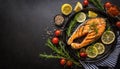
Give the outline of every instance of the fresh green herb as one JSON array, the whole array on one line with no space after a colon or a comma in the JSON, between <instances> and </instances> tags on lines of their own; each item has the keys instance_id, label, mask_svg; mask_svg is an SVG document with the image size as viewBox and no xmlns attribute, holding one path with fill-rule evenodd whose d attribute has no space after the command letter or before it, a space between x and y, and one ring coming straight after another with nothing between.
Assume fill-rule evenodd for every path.
<instances>
[{"instance_id":1,"label":"fresh green herb","mask_svg":"<svg viewBox=\"0 0 120 69\"><path fill-rule=\"evenodd\" d=\"M106 30L106 31L110 31L111 30L111 26L110 28L109 24Z\"/></svg>"},{"instance_id":2,"label":"fresh green herb","mask_svg":"<svg viewBox=\"0 0 120 69\"><path fill-rule=\"evenodd\" d=\"M74 25L78 22L76 20L72 20L70 23L69 27L68 27L66 32L68 37L69 36L70 36L73 28L76 26Z\"/></svg>"},{"instance_id":3,"label":"fresh green herb","mask_svg":"<svg viewBox=\"0 0 120 69\"><path fill-rule=\"evenodd\" d=\"M81 52L77 51L76 55L80 58L80 53Z\"/></svg>"},{"instance_id":4,"label":"fresh green herb","mask_svg":"<svg viewBox=\"0 0 120 69\"><path fill-rule=\"evenodd\" d=\"M90 30L94 30L96 33L97 35L98 32L97 23L94 23L90 24Z\"/></svg>"},{"instance_id":5,"label":"fresh green herb","mask_svg":"<svg viewBox=\"0 0 120 69\"><path fill-rule=\"evenodd\" d=\"M96 7L101 10L104 10L104 8L100 0L89 0L89 2L90 2Z\"/></svg>"},{"instance_id":6,"label":"fresh green herb","mask_svg":"<svg viewBox=\"0 0 120 69\"><path fill-rule=\"evenodd\" d=\"M109 30L110 32L111 28L110 25L105 32L106 32L106 36L108 36L110 34Z\"/></svg>"},{"instance_id":7,"label":"fresh green herb","mask_svg":"<svg viewBox=\"0 0 120 69\"><path fill-rule=\"evenodd\" d=\"M98 31L98 28L95 28L94 30L96 33L97 35Z\"/></svg>"},{"instance_id":8,"label":"fresh green herb","mask_svg":"<svg viewBox=\"0 0 120 69\"><path fill-rule=\"evenodd\" d=\"M108 30L109 31L111 31L111 28L109 24L107 24L107 26L106 31L105 31L108 36L109 34Z\"/></svg>"},{"instance_id":9,"label":"fresh green herb","mask_svg":"<svg viewBox=\"0 0 120 69\"><path fill-rule=\"evenodd\" d=\"M52 55L44 54L40 54L40 57L49 59L52 58L56 58L59 59L64 57L58 56L60 55L55 56L51 54Z\"/></svg>"},{"instance_id":10,"label":"fresh green herb","mask_svg":"<svg viewBox=\"0 0 120 69\"><path fill-rule=\"evenodd\" d=\"M60 41L58 45L60 46L56 47L57 46L53 45L50 39L49 40L48 38L47 43L46 45L54 51L55 55L51 54L49 55L45 53L44 54L40 54L40 57L50 59L51 58L55 58L60 59L61 58L65 58L71 61L76 65L81 67L80 63L76 61L72 58L71 57L68 52L69 51L65 50L65 46L64 46L62 41ZM59 48L58 49L58 47L59 47Z\"/></svg>"},{"instance_id":11,"label":"fresh green herb","mask_svg":"<svg viewBox=\"0 0 120 69\"><path fill-rule=\"evenodd\" d=\"M84 12L80 12L75 15L75 16L71 21L68 28L67 29L66 34L67 32L67 36L70 36L72 32L73 29L77 23L78 22L79 23L84 22L86 18L86 14Z\"/></svg>"}]
</instances>

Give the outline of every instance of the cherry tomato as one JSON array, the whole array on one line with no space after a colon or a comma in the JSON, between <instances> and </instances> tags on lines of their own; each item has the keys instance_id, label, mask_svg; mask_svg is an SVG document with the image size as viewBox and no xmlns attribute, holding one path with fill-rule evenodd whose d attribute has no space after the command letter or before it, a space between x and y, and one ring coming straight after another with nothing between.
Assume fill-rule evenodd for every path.
<instances>
[{"instance_id":1,"label":"cherry tomato","mask_svg":"<svg viewBox=\"0 0 120 69\"><path fill-rule=\"evenodd\" d=\"M84 0L83 3L84 6L88 6L89 3L88 0Z\"/></svg>"},{"instance_id":2,"label":"cherry tomato","mask_svg":"<svg viewBox=\"0 0 120 69\"><path fill-rule=\"evenodd\" d=\"M66 63L66 61L63 57L61 60L60 58L60 63L61 65L65 65Z\"/></svg>"},{"instance_id":3,"label":"cherry tomato","mask_svg":"<svg viewBox=\"0 0 120 69\"><path fill-rule=\"evenodd\" d=\"M73 62L69 60L66 62L66 65L70 67L71 66L73 65Z\"/></svg>"},{"instance_id":4,"label":"cherry tomato","mask_svg":"<svg viewBox=\"0 0 120 69\"><path fill-rule=\"evenodd\" d=\"M117 27L120 28L120 22L119 20L116 24Z\"/></svg>"},{"instance_id":5,"label":"cherry tomato","mask_svg":"<svg viewBox=\"0 0 120 69\"><path fill-rule=\"evenodd\" d=\"M53 37L55 38L52 38L52 43L54 44L58 44L59 40L57 37Z\"/></svg>"},{"instance_id":6,"label":"cherry tomato","mask_svg":"<svg viewBox=\"0 0 120 69\"><path fill-rule=\"evenodd\" d=\"M86 58L87 56L88 55L84 52L81 52L80 55L81 57Z\"/></svg>"},{"instance_id":7,"label":"cherry tomato","mask_svg":"<svg viewBox=\"0 0 120 69\"><path fill-rule=\"evenodd\" d=\"M107 10L108 9L113 5L109 2L106 2L104 6Z\"/></svg>"},{"instance_id":8,"label":"cherry tomato","mask_svg":"<svg viewBox=\"0 0 120 69\"><path fill-rule=\"evenodd\" d=\"M55 32L55 36L60 36L61 34L61 30L56 30Z\"/></svg>"}]
</instances>

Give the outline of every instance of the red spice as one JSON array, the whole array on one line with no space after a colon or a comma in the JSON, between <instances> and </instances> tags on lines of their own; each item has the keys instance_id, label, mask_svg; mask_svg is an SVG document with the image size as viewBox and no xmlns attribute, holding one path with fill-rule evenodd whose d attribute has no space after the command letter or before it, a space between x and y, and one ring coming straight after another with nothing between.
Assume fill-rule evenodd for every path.
<instances>
[{"instance_id":1,"label":"red spice","mask_svg":"<svg viewBox=\"0 0 120 69\"><path fill-rule=\"evenodd\" d=\"M107 8L107 13L111 15L112 16L116 16L120 15L120 10L117 6L113 5L108 9Z\"/></svg>"}]
</instances>

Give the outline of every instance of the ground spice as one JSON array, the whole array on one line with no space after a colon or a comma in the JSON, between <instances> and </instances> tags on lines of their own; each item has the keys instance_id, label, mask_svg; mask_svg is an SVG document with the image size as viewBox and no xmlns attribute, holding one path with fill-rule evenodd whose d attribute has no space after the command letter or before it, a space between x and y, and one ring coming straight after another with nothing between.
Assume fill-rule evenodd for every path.
<instances>
[{"instance_id":1,"label":"ground spice","mask_svg":"<svg viewBox=\"0 0 120 69\"><path fill-rule=\"evenodd\" d=\"M62 15L59 14L55 16L54 20L55 24L59 26L62 25L65 19L64 18Z\"/></svg>"}]
</instances>

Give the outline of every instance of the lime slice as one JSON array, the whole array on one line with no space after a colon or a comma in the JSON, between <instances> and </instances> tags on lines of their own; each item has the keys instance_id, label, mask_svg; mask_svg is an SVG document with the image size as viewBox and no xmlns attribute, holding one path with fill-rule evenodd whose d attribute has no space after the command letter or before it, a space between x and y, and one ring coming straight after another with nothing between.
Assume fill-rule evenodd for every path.
<instances>
[{"instance_id":1,"label":"lime slice","mask_svg":"<svg viewBox=\"0 0 120 69\"><path fill-rule=\"evenodd\" d=\"M72 11L72 6L69 4L63 4L61 8L61 12L65 15L69 15Z\"/></svg>"},{"instance_id":2,"label":"lime slice","mask_svg":"<svg viewBox=\"0 0 120 69\"><path fill-rule=\"evenodd\" d=\"M77 21L78 22L84 22L86 19L86 14L82 12L78 13L75 17L75 18Z\"/></svg>"},{"instance_id":3,"label":"lime slice","mask_svg":"<svg viewBox=\"0 0 120 69\"><path fill-rule=\"evenodd\" d=\"M88 17L97 17L98 16L97 13L96 13L92 11L88 11Z\"/></svg>"},{"instance_id":4,"label":"lime slice","mask_svg":"<svg viewBox=\"0 0 120 69\"><path fill-rule=\"evenodd\" d=\"M107 32L104 32L101 38L102 42L105 44L112 44L110 43L114 42L115 38L115 36L114 32L110 31L105 31Z\"/></svg>"},{"instance_id":5,"label":"lime slice","mask_svg":"<svg viewBox=\"0 0 120 69\"><path fill-rule=\"evenodd\" d=\"M96 47L92 46L88 46L86 49L87 56L90 58L94 58L98 55L98 51Z\"/></svg>"},{"instance_id":6,"label":"lime slice","mask_svg":"<svg viewBox=\"0 0 120 69\"><path fill-rule=\"evenodd\" d=\"M74 11L77 12L83 9L83 7L81 3L79 2L77 2L76 7L75 5Z\"/></svg>"},{"instance_id":7,"label":"lime slice","mask_svg":"<svg viewBox=\"0 0 120 69\"><path fill-rule=\"evenodd\" d=\"M93 46L97 48L98 52L98 54L103 54L105 50L105 46L101 43L97 43Z\"/></svg>"}]
</instances>

